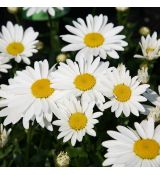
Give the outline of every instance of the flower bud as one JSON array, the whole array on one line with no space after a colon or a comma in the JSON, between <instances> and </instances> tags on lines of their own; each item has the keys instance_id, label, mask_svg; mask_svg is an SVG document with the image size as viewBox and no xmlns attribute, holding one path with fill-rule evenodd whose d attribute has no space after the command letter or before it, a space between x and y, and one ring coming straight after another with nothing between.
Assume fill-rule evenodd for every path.
<instances>
[{"instance_id":1,"label":"flower bud","mask_svg":"<svg viewBox=\"0 0 160 175\"><path fill-rule=\"evenodd\" d=\"M3 148L6 144L8 141L8 137L11 131L11 129L8 130L8 131L4 128L2 124L0 124L0 148Z\"/></svg>"},{"instance_id":2,"label":"flower bud","mask_svg":"<svg viewBox=\"0 0 160 175\"><path fill-rule=\"evenodd\" d=\"M138 79L140 82L146 84L144 83L148 83L149 80L148 67L140 67L142 68L138 69Z\"/></svg>"},{"instance_id":3,"label":"flower bud","mask_svg":"<svg viewBox=\"0 0 160 175\"><path fill-rule=\"evenodd\" d=\"M119 12L124 12L128 10L130 8L128 7L116 7L116 10Z\"/></svg>"},{"instance_id":4,"label":"flower bud","mask_svg":"<svg viewBox=\"0 0 160 175\"><path fill-rule=\"evenodd\" d=\"M148 27L144 26L139 29L139 33L144 36L148 36L146 35L150 34L150 29Z\"/></svg>"},{"instance_id":5,"label":"flower bud","mask_svg":"<svg viewBox=\"0 0 160 175\"><path fill-rule=\"evenodd\" d=\"M67 167L69 165L70 161L70 157L69 157L67 152L65 152L61 151L58 156L57 155L56 162L57 166L62 167Z\"/></svg>"},{"instance_id":6,"label":"flower bud","mask_svg":"<svg viewBox=\"0 0 160 175\"><path fill-rule=\"evenodd\" d=\"M56 58L57 62L62 62L66 61L67 58L68 60L69 56L70 55L63 53L59 54Z\"/></svg>"},{"instance_id":7,"label":"flower bud","mask_svg":"<svg viewBox=\"0 0 160 175\"><path fill-rule=\"evenodd\" d=\"M7 7L8 12L11 14L16 14L18 12L19 8L17 7Z\"/></svg>"},{"instance_id":8,"label":"flower bud","mask_svg":"<svg viewBox=\"0 0 160 175\"><path fill-rule=\"evenodd\" d=\"M36 48L39 50L43 49L44 45L45 44L41 41L38 41L38 43L36 43Z\"/></svg>"}]
</instances>

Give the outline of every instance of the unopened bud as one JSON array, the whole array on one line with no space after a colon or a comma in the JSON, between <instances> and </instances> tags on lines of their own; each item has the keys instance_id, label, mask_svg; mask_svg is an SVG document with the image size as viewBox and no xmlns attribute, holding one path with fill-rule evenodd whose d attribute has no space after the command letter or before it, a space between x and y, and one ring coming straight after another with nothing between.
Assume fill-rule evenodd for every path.
<instances>
[{"instance_id":1,"label":"unopened bud","mask_svg":"<svg viewBox=\"0 0 160 175\"><path fill-rule=\"evenodd\" d=\"M69 56L70 55L63 53L59 54L56 58L57 62L62 62L66 61L67 58L68 60Z\"/></svg>"},{"instance_id":2,"label":"unopened bud","mask_svg":"<svg viewBox=\"0 0 160 175\"><path fill-rule=\"evenodd\" d=\"M144 36L148 36L146 35L150 34L150 29L148 27L144 26L139 29L139 33Z\"/></svg>"},{"instance_id":3,"label":"unopened bud","mask_svg":"<svg viewBox=\"0 0 160 175\"><path fill-rule=\"evenodd\" d=\"M128 7L116 7L116 10L120 12L124 12L128 10L130 8Z\"/></svg>"},{"instance_id":4,"label":"unopened bud","mask_svg":"<svg viewBox=\"0 0 160 175\"><path fill-rule=\"evenodd\" d=\"M7 7L8 12L12 14L16 14L18 12L19 8L17 7Z\"/></svg>"},{"instance_id":5,"label":"unopened bud","mask_svg":"<svg viewBox=\"0 0 160 175\"><path fill-rule=\"evenodd\" d=\"M69 165L70 161L70 157L69 157L67 152L65 152L61 151L57 157L56 160L57 166L62 167L67 167Z\"/></svg>"}]
</instances>

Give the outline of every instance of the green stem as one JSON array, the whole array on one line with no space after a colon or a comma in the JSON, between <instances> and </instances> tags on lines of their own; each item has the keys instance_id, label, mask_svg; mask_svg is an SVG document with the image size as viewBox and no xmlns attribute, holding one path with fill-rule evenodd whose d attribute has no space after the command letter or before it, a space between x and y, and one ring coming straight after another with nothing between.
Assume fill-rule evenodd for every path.
<instances>
[{"instance_id":1,"label":"green stem","mask_svg":"<svg viewBox=\"0 0 160 175\"><path fill-rule=\"evenodd\" d=\"M42 130L41 133L42 134L41 137L38 149L39 151L41 149L44 142L45 134Z\"/></svg>"},{"instance_id":2,"label":"green stem","mask_svg":"<svg viewBox=\"0 0 160 175\"><path fill-rule=\"evenodd\" d=\"M59 29L59 22L54 20L53 22L53 20L49 14L48 15L49 21L50 35L50 42L51 50L53 50L55 52L60 52L60 45L58 33Z\"/></svg>"},{"instance_id":3,"label":"green stem","mask_svg":"<svg viewBox=\"0 0 160 175\"><path fill-rule=\"evenodd\" d=\"M32 134L31 136L32 128L29 128L27 134L27 147L26 152L25 165L28 166L29 164L29 158L30 150L31 138Z\"/></svg>"},{"instance_id":4,"label":"green stem","mask_svg":"<svg viewBox=\"0 0 160 175\"><path fill-rule=\"evenodd\" d=\"M17 14L18 13L14 14L15 19L17 23L17 24L21 24L20 20Z\"/></svg>"}]
</instances>

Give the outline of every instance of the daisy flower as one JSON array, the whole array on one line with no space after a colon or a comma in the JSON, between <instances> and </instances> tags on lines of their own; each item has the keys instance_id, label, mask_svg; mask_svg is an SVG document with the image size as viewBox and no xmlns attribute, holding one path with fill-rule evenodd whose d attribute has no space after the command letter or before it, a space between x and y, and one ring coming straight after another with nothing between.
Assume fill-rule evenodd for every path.
<instances>
[{"instance_id":1,"label":"daisy flower","mask_svg":"<svg viewBox=\"0 0 160 175\"><path fill-rule=\"evenodd\" d=\"M9 68L10 69L13 67L9 64L7 64L9 61L9 59L5 58L0 58L0 72L7 73Z\"/></svg>"},{"instance_id":2,"label":"daisy flower","mask_svg":"<svg viewBox=\"0 0 160 175\"><path fill-rule=\"evenodd\" d=\"M101 58L106 59L107 55L115 59L119 58L117 51L124 51L123 47L127 46L127 42L126 42L122 40L126 37L123 35L118 35L123 29L125 27L121 26L114 27L113 23L107 23L108 21L108 17L103 15L95 16L93 17L90 13L86 18L86 23L83 19L79 18L78 17L77 21L73 21L74 26L66 25L66 29L72 34L67 34L61 36L63 40L69 43L70 44L62 48L63 53L64 52L69 51L79 51L76 57L76 60L80 59L81 55L87 55L86 59L88 55L96 56L100 56Z\"/></svg>"},{"instance_id":3,"label":"daisy flower","mask_svg":"<svg viewBox=\"0 0 160 175\"><path fill-rule=\"evenodd\" d=\"M45 61L35 62L34 67L34 68L27 66L25 70L21 71L17 71L15 77L9 81L9 85L4 85L2 86L0 91L0 95L3 99L0 103L0 107L4 107L0 112L0 116L2 117L6 116L5 120L4 121L4 125L7 125L11 123L16 124L22 117L23 121L23 125L27 130L29 127L29 121L31 120L32 121L36 120L41 126L41 127L45 127L49 130L53 130L51 122L52 118L53 108L52 109L52 104L60 98L61 98L63 93L51 87L51 85L53 81L50 75L52 71L55 71L55 68L53 67L49 70L48 60L43 60Z\"/></svg>"},{"instance_id":4,"label":"daisy flower","mask_svg":"<svg viewBox=\"0 0 160 175\"><path fill-rule=\"evenodd\" d=\"M22 61L26 63L26 64L30 64L30 62L29 57L30 57L35 53L37 52L36 46L36 42L37 44L38 40L36 40L37 36L38 36L38 32L35 32L32 27L30 27L25 30L24 31L23 27L17 24L13 25L12 22L7 22L7 24L6 26L2 26L2 31L0 34L0 56L11 59L13 58L18 63Z\"/></svg>"},{"instance_id":5,"label":"daisy flower","mask_svg":"<svg viewBox=\"0 0 160 175\"><path fill-rule=\"evenodd\" d=\"M159 57L159 53L158 55L160 48L160 40L158 39L157 38L157 32L154 32L151 37L149 33L146 38L143 35L141 38L141 42L139 43L141 48L142 52L143 55L136 55L133 57L138 58L144 59L151 60L155 59Z\"/></svg>"},{"instance_id":6,"label":"daisy flower","mask_svg":"<svg viewBox=\"0 0 160 175\"><path fill-rule=\"evenodd\" d=\"M109 131L107 132L109 136L113 138L113 140L103 141L102 145L107 148L107 152L105 155L106 160L103 162L103 166L110 166L110 165L114 166L137 167L159 167L160 165L160 154L159 156L160 148L160 125L158 125L155 129L154 125L154 121L153 118L151 118L147 120L143 120L139 125L136 121L134 125L136 130L122 126L118 126L117 128L118 132L116 131Z\"/></svg>"},{"instance_id":7,"label":"daisy flower","mask_svg":"<svg viewBox=\"0 0 160 175\"><path fill-rule=\"evenodd\" d=\"M111 68L108 68L109 64L109 62L102 62L100 61L100 57L95 58L93 62L93 57L88 57L88 61L87 62L83 61L86 60L83 58L78 61L80 62L74 62L70 59L66 59L66 64L61 62L59 66L58 67L57 71L53 72L52 75L54 83L55 84L51 85L53 88L65 91L69 95L74 94L72 95L78 96L82 96L82 98L86 101L94 101L99 108L99 109L103 110L103 103L105 102L104 93L106 87L105 87L104 83L106 80L106 72L110 71Z\"/></svg>"},{"instance_id":8,"label":"daisy flower","mask_svg":"<svg viewBox=\"0 0 160 175\"><path fill-rule=\"evenodd\" d=\"M142 102L147 101L147 99L143 96L142 95L146 90L146 89L150 86L146 84L140 85L140 83L137 76L133 77L134 78L131 77L129 72L124 65L120 65L117 69L115 68L112 72L108 72L108 74L107 83L105 88L106 92L106 95L110 100L104 104L104 108L106 109L110 107L112 112L115 112L116 117L118 117L121 115L122 111L127 118L131 113L132 113L137 116L139 116L139 111L140 111L144 112L145 110L141 103Z\"/></svg>"},{"instance_id":9,"label":"daisy flower","mask_svg":"<svg viewBox=\"0 0 160 175\"><path fill-rule=\"evenodd\" d=\"M7 130L6 130L2 124L0 124L0 148L3 148L6 144L8 142L8 138L10 134L11 130L11 128Z\"/></svg>"},{"instance_id":10,"label":"daisy flower","mask_svg":"<svg viewBox=\"0 0 160 175\"><path fill-rule=\"evenodd\" d=\"M61 7L55 7L57 8L51 7L25 7L22 9L27 10L27 15L28 17L34 15L32 14L37 14L43 12L44 13L48 13L52 16L55 16L55 10L56 8L60 10L63 10L65 8Z\"/></svg>"},{"instance_id":11,"label":"daisy flower","mask_svg":"<svg viewBox=\"0 0 160 175\"><path fill-rule=\"evenodd\" d=\"M73 146L76 144L76 140L77 141L81 142L86 133L92 136L96 136L96 133L93 128L96 123L98 123L98 122L97 118L102 115L102 112L99 112L93 113L94 102L87 103L82 100L78 100L74 97L69 98L71 99L64 99L63 103L58 103L57 106L54 107L55 114L58 119L53 122L53 124L59 126L59 131L60 133L57 138L59 138L57 139L63 138L63 142L68 142L66 141L71 140L72 147Z\"/></svg>"}]
</instances>

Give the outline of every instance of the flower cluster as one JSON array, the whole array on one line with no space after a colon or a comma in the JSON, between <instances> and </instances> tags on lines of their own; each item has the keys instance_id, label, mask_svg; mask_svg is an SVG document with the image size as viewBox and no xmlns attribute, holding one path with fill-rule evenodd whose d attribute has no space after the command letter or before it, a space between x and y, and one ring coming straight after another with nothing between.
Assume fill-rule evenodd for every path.
<instances>
[{"instance_id":1,"label":"flower cluster","mask_svg":"<svg viewBox=\"0 0 160 175\"><path fill-rule=\"evenodd\" d=\"M141 123L135 122L135 130L129 127L117 126L118 131L107 131L108 135L114 139L105 141L101 144L107 148L106 159L103 163L104 166L160 166L160 159L159 155L160 149L160 124L155 129L154 122L160 120L160 97L157 93L150 89L149 80L148 68L144 67L138 70L138 76L131 76L130 72L124 64L120 64L116 67L112 65L108 58L119 59L119 52L122 52L128 44L125 40L126 35L120 34L124 27L120 26L114 27L114 23L108 23L108 17L103 15L95 16L89 14L85 20L79 18L73 22L73 26L67 24L65 27L71 34L61 35L62 40L70 44L62 48L62 52L76 52L75 60L71 59L64 54L59 55L57 58L58 63L50 67L48 59L41 61L35 61L33 66L28 66L23 70L17 70L12 78L8 79L8 84L1 84L0 93L1 100L0 103L0 117L5 117L3 125L16 124L21 120L25 129L29 129L30 125L37 123L42 127L54 132L54 127L58 126L58 134L57 139L63 138L63 142L71 141L71 145L75 146L77 142L82 142L85 135L87 134L96 138L96 132L95 125L99 123L99 119L106 110L110 111L115 114L116 119L121 116L130 117L131 114L136 116L143 115L148 116ZM0 57L3 57L0 61L0 72L6 72L11 69L10 60L14 60L18 63L22 61L28 65L32 62L29 58L39 51L35 46L38 42L37 38L39 33L34 31L32 27L25 29L21 26L17 24L13 24L9 21L6 26L2 26L0 37ZM143 55L135 55L136 58L142 58L150 61L159 58L160 42L155 31L151 37L149 34L145 37L143 36L140 43ZM27 12L28 16L41 12L50 14L51 16L55 15L55 8L24 8ZM11 131L4 130L1 124L0 143L0 147L4 146ZM63 153L63 156L60 154L56 161L62 166L68 166L69 162L68 155ZM151 102L155 107L147 105Z\"/></svg>"}]
</instances>

